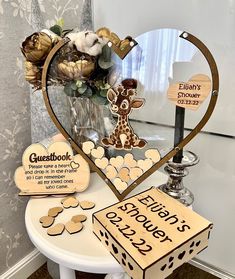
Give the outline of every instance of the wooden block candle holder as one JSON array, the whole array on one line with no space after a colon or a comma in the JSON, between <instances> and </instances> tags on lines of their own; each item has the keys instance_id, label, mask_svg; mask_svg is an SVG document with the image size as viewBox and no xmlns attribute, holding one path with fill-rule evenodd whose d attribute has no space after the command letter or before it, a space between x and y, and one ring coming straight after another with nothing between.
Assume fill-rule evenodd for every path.
<instances>
[{"instance_id":1,"label":"wooden block candle holder","mask_svg":"<svg viewBox=\"0 0 235 279\"><path fill-rule=\"evenodd\" d=\"M193 211L154 187L150 189L130 198L106 208L93 214L93 231L97 237L123 267L132 279L139 279L166 278L175 269L192 258L208 246L208 241L212 225L211 223Z\"/></svg>"}]
</instances>

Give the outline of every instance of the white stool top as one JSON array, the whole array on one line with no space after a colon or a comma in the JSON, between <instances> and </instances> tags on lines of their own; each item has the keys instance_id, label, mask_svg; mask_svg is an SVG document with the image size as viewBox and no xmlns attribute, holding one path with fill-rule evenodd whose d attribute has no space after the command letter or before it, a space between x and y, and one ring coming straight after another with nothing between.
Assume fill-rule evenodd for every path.
<instances>
[{"instance_id":1,"label":"white stool top","mask_svg":"<svg viewBox=\"0 0 235 279\"><path fill-rule=\"evenodd\" d=\"M83 210L79 207L66 209L55 218L54 224L67 222L75 215L80 214L84 214L87 216L87 220L83 223L84 227L82 231L78 233L70 235L66 230L60 236L51 236L47 235L47 229L42 227L39 221L40 217L47 215L50 208L57 206L61 206L60 202L62 198L49 197L43 198L31 198L28 203L25 215L25 221L28 234L31 240L41 253L55 262L69 268L86 272L97 273L110 273L123 272L123 269L108 251L101 243L93 233L92 228L92 213L115 203L119 201L102 179L94 172L91 176L90 185L86 191L77 195L79 201L86 200L95 202L96 206L90 210ZM136 188L129 196L131 196L140 192L153 186L158 186L166 182L167 176L160 172L156 172L152 175Z\"/></svg>"}]
</instances>

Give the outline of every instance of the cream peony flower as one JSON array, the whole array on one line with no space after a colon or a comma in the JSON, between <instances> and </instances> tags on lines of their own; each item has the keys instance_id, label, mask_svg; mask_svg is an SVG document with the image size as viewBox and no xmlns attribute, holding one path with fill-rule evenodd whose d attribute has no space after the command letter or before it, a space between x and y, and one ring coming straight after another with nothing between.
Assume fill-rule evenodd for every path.
<instances>
[{"instance_id":1,"label":"cream peony flower","mask_svg":"<svg viewBox=\"0 0 235 279\"><path fill-rule=\"evenodd\" d=\"M96 56L100 54L101 54L103 46L106 44L106 40L100 37L95 33L91 31L80 31L82 32L72 33L68 34L67 36L70 40L71 41L70 44L74 44L76 47L78 51L85 53L92 56Z\"/></svg>"}]
</instances>

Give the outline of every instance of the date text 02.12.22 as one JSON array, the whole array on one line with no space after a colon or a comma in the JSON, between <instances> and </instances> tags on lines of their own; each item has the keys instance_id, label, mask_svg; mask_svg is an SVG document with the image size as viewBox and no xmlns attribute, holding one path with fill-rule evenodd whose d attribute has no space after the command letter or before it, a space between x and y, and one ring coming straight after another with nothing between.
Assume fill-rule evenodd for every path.
<instances>
[{"instance_id":1,"label":"date text 02.12.22","mask_svg":"<svg viewBox=\"0 0 235 279\"><path fill-rule=\"evenodd\" d=\"M146 242L144 239L136 237L136 231L129 226L130 225L124 224L124 223L122 218L118 216L116 212L108 212L106 215L107 219L111 222L110 223L117 227L118 231L126 238L130 241L133 246L144 256L153 249L151 245L146 244Z\"/></svg>"}]
</instances>

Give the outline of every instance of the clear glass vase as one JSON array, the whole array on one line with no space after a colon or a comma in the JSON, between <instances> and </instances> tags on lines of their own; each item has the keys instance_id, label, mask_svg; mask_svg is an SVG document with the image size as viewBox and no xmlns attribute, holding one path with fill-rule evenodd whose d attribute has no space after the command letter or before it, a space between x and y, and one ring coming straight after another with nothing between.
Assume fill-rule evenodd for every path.
<instances>
[{"instance_id":1,"label":"clear glass vase","mask_svg":"<svg viewBox=\"0 0 235 279\"><path fill-rule=\"evenodd\" d=\"M92 100L88 98L74 97L67 97L68 102L70 111L70 123L71 135L76 142L80 145L83 141L92 140L96 144L100 144L102 138L112 129L113 125L113 119L111 114L107 106L95 104Z\"/></svg>"}]
</instances>

